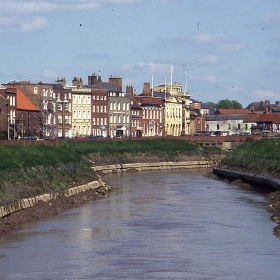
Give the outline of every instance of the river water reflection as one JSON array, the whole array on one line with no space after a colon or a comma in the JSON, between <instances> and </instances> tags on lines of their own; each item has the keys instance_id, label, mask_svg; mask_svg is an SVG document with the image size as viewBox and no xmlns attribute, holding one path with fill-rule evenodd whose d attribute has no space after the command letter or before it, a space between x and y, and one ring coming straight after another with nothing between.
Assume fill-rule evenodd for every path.
<instances>
[{"instance_id":1,"label":"river water reflection","mask_svg":"<svg viewBox=\"0 0 280 280\"><path fill-rule=\"evenodd\" d=\"M275 224L269 220L270 215L265 209L266 202L261 195L232 186L226 183L209 179L203 175L208 170L177 170L109 175L104 178L114 189L107 199L94 202L61 214L51 220L34 224L22 231L2 239L0 245L0 279L146 279L255 279L279 279L280 271L280 241L271 233Z\"/></svg>"}]
</instances>

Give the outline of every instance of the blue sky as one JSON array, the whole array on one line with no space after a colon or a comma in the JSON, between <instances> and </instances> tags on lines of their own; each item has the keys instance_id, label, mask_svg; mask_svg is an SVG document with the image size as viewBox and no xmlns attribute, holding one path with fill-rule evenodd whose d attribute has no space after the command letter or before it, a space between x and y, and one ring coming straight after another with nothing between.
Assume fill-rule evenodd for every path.
<instances>
[{"instance_id":1,"label":"blue sky","mask_svg":"<svg viewBox=\"0 0 280 280\"><path fill-rule=\"evenodd\" d=\"M33 82L53 82L59 77L65 77L69 86L74 76L82 77L87 84L87 76L100 71L103 81L108 81L109 76L122 76L124 86L133 85L138 93L142 93L144 81L155 85L171 81L171 71L173 82L179 82L190 91L192 98L203 101L217 102L222 99L236 100L246 107L252 101L269 100L273 102L280 99L280 0L274 0L68 0L45 0L41 1L15 0L0 0L0 63L0 83L5 83L11 80L29 80Z\"/></svg>"}]
</instances>

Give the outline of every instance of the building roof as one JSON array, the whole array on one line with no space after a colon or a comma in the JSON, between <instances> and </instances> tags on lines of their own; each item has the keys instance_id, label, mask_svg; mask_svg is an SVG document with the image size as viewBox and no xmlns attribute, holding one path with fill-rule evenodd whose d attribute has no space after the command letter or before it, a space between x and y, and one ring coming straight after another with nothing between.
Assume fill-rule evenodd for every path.
<instances>
[{"instance_id":1,"label":"building roof","mask_svg":"<svg viewBox=\"0 0 280 280\"><path fill-rule=\"evenodd\" d=\"M231 114L244 114L242 115L246 114L251 113L250 110L246 109L217 109L215 112L215 114L220 114L224 115Z\"/></svg>"},{"instance_id":2,"label":"building roof","mask_svg":"<svg viewBox=\"0 0 280 280\"><path fill-rule=\"evenodd\" d=\"M248 114L247 113L244 117L244 118L243 122L246 123L256 123L258 119L260 114L252 113Z\"/></svg>"},{"instance_id":3,"label":"building roof","mask_svg":"<svg viewBox=\"0 0 280 280\"><path fill-rule=\"evenodd\" d=\"M154 97L158 97L163 99L167 98L166 99L170 97L172 95L168 92L163 92L157 91L153 91L153 95Z\"/></svg>"},{"instance_id":4,"label":"building roof","mask_svg":"<svg viewBox=\"0 0 280 280\"><path fill-rule=\"evenodd\" d=\"M28 97L25 96L23 92L19 89L15 87L7 87L7 91L8 90L12 91L16 93L16 107L18 110L31 111L39 111L38 107L33 104Z\"/></svg>"},{"instance_id":5,"label":"building roof","mask_svg":"<svg viewBox=\"0 0 280 280\"><path fill-rule=\"evenodd\" d=\"M163 105L164 102L163 101L161 98L148 96L141 96L137 95L139 96L134 96L135 100L139 103L142 105L140 106L158 106Z\"/></svg>"},{"instance_id":6,"label":"building roof","mask_svg":"<svg viewBox=\"0 0 280 280\"><path fill-rule=\"evenodd\" d=\"M259 123L280 123L280 114L274 113L265 113L261 114L247 114L244 118L244 122Z\"/></svg>"},{"instance_id":7,"label":"building roof","mask_svg":"<svg viewBox=\"0 0 280 280\"><path fill-rule=\"evenodd\" d=\"M279 123L280 121L280 114L274 114L268 113L266 114L260 114L258 119L257 122L262 123L268 122L275 123Z\"/></svg>"},{"instance_id":8,"label":"building roof","mask_svg":"<svg viewBox=\"0 0 280 280\"><path fill-rule=\"evenodd\" d=\"M243 120L244 116L245 115L237 114L227 114L223 115L221 114L217 114L215 115L207 115L206 120L207 121L222 121L239 120Z\"/></svg>"},{"instance_id":9,"label":"building roof","mask_svg":"<svg viewBox=\"0 0 280 280\"><path fill-rule=\"evenodd\" d=\"M142 108L140 104L136 101L134 97L131 97L131 108L133 109L142 110Z\"/></svg>"},{"instance_id":10,"label":"building roof","mask_svg":"<svg viewBox=\"0 0 280 280\"><path fill-rule=\"evenodd\" d=\"M267 110L270 106L270 101L260 101L258 102L253 102L247 106L247 109L251 111L260 111L264 112L267 111Z\"/></svg>"}]
</instances>

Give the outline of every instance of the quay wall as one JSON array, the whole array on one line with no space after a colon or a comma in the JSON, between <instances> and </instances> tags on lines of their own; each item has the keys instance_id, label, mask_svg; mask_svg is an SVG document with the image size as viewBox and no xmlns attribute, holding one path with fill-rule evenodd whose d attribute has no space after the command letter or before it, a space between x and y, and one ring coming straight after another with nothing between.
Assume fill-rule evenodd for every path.
<instances>
[{"instance_id":1,"label":"quay wall","mask_svg":"<svg viewBox=\"0 0 280 280\"><path fill-rule=\"evenodd\" d=\"M276 178L266 176L257 174L243 173L239 171L235 171L227 169L223 169L216 167L213 168L213 173L219 177L225 179L233 180L237 180L239 179L245 182L249 183L254 186L261 186L264 188L271 188L275 190L280 190L280 180Z\"/></svg>"},{"instance_id":2,"label":"quay wall","mask_svg":"<svg viewBox=\"0 0 280 280\"><path fill-rule=\"evenodd\" d=\"M12 203L12 204L5 206L1 206L0 209L0 218L8 215L14 212L19 211L26 208L32 207L39 203L40 201L47 202L57 199L62 196L68 197L91 189L95 189L97 190L101 187L105 187L105 189L109 190L109 187L106 186L102 180L98 180L100 181L93 181L83 185L75 187L70 188L61 193L43 194L33 197L23 199Z\"/></svg>"},{"instance_id":3,"label":"quay wall","mask_svg":"<svg viewBox=\"0 0 280 280\"><path fill-rule=\"evenodd\" d=\"M214 166L218 163L217 162L213 160L207 160L203 161L193 161L171 162L164 162L142 163L136 163L118 164L99 166L95 166L91 168L96 172L109 173L116 172L137 171L161 170L181 169L200 168L204 168Z\"/></svg>"}]
</instances>

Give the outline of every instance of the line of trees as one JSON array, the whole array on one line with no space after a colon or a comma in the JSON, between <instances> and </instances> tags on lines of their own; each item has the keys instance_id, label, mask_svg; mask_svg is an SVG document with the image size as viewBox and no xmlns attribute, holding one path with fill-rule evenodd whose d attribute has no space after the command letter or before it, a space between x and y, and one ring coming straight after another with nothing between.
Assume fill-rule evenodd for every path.
<instances>
[{"instance_id":1,"label":"line of trees","mask_svg":"<svg viewBox=\"0 0 280 280\"><path fill-rule=\"evenodd\" d=\"M208 102L204 103L214 108L219 109L243 109L243 106L239 102L235 100L223 99L224 100L220 100L218 103Z\"/></svg>"}]
</instances>

